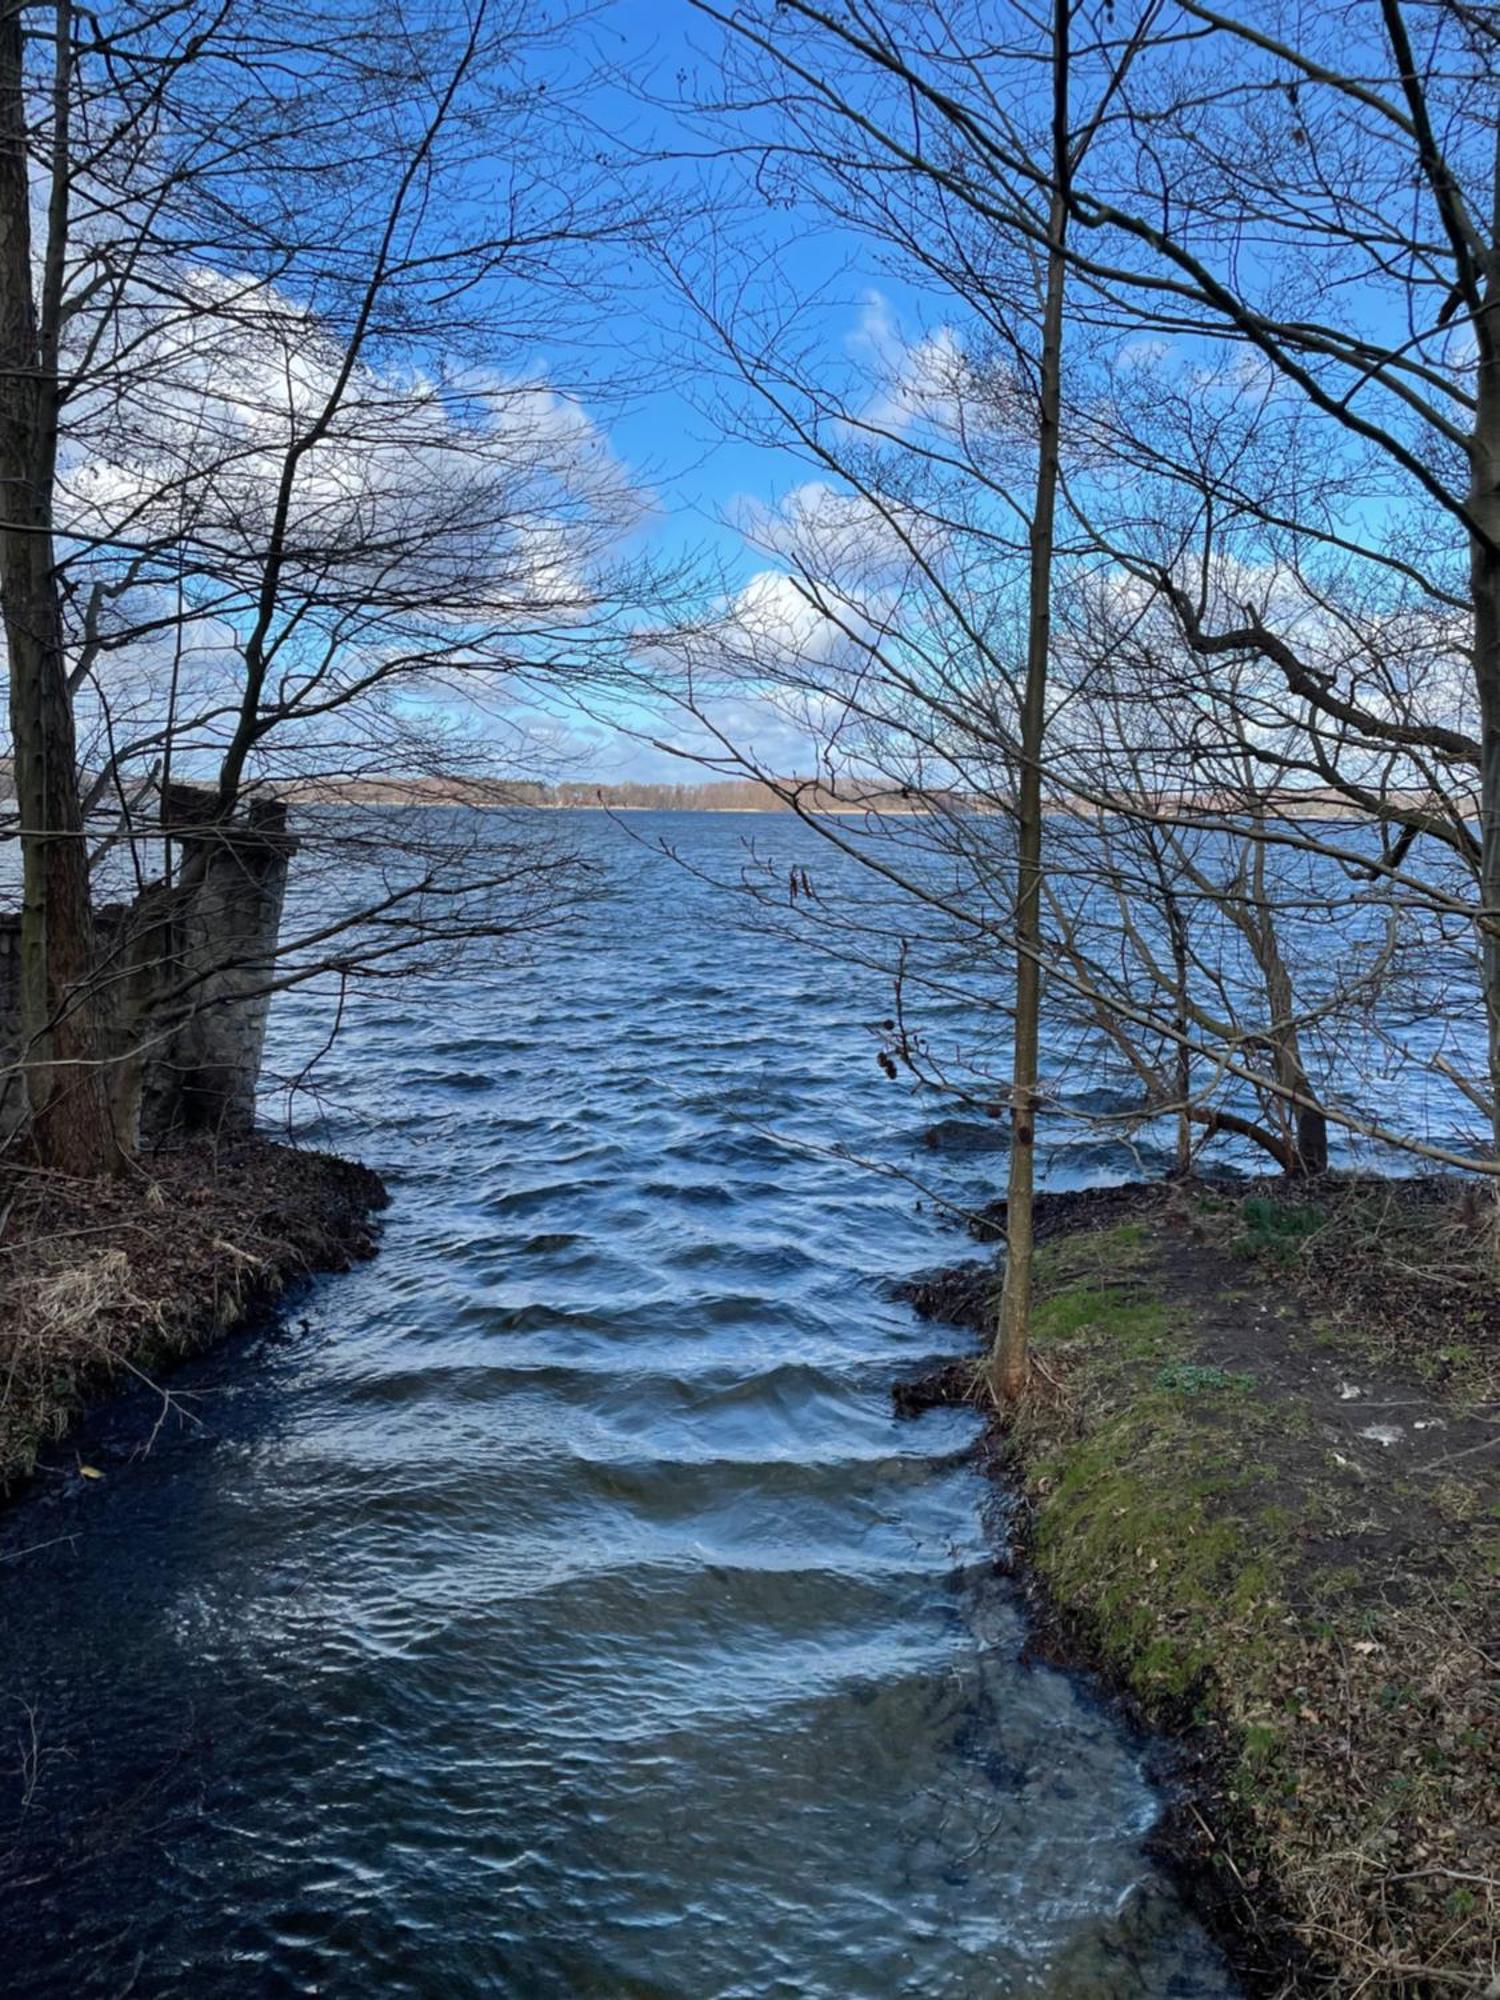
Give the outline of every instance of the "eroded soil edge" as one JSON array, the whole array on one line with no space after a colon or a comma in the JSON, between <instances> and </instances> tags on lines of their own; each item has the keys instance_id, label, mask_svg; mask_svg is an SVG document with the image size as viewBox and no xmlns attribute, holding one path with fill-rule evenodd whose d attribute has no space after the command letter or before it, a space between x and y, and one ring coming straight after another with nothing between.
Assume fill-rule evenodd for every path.
<instances>
[{"instance_id":1,"label":"eroded soil edge","mask_svg":"<svg viewBox=\"0 0 1500 2000\"><path fill-rule=\"evenodd\" d=\"M375 1251L371 1217L388 1199L378 1175L349 1161L256 1138L221 1147L205 1145L144 1156L126 1179L87 1182L0 1165L0 1494L11 1492L29 1475L41 1450L65 1437L77 1417L95 1398L164 1369L225 1335L296 1279L316 1270L339 1270Z\"/></svg>"}]
</instances>

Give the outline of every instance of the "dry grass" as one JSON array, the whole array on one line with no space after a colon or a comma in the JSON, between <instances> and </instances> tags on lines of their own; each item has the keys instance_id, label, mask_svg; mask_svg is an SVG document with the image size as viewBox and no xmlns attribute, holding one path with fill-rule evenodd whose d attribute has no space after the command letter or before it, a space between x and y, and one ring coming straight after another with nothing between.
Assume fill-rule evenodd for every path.
<instances>
[{"instance_id":1,"label":"dry grass","mask_svg":"<svg viewBox=\"0 0 1500 2000\"><path fill-rule=\"evenodd\" d=\"M62 1437L82 1404L125 1374L160 1368L218 1336L291 1278L313 1269L343 1266L372 1247L366 1218L385 1198L376 1176L332 1157L249 1140L229 1149L185 1149L153 1158L127 1179L85 1184L5 1166L0 1171L0 1492L27 1476L43 1446Z\"/></svg>"}]
</instances>

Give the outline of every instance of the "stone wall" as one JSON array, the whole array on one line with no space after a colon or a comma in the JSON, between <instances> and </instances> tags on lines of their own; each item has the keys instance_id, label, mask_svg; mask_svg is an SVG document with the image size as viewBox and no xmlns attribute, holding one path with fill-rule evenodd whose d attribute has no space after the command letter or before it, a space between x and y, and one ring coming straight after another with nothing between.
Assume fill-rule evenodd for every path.
<instances>
[{"instance_id":1,"label":"stone wall","mask_svg":"<svg viewBox=\"0 0 1500 2000\"><path fill-rule=\"evenodd\" d=\"M235 821L212 824L192 810L193 794L176 795L177 814L167 830L179 844L180 864L173 884L151 883L134 901L96 911L96 980L103 1031L111 1059L110 1088L116 1125L127 1145L196 1130L234 1136L252 1128L289 861L296 844L285 831L285 807L266 801ZM0 1132L12 1132L25 1116L24 1089L15 1066L19 1055L19 913L0 912Z\"/></svg>"}]
</instances>

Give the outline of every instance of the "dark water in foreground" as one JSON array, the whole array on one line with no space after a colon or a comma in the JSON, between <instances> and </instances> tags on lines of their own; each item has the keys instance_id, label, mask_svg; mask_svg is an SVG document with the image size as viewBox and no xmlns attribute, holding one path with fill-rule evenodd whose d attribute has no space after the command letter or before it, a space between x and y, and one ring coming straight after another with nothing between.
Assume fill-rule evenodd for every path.
<instances>
[{"instance_id":1,"label":"dark water in foreground","mask_svg":"<svg viewBox=\"0 0 1500 2000\"><path fill-rule=\"evenodd\" d=\"M26 1996L518 1996L518 2000L729 2000L1221 1995L1233 1990L1195 1926L1152 1878L1140 1846L1158 1808L1132 1741L1069 1679L1018 1664L1023 1627L1010 1586L995 1574L971 1419L956 1412L895 1424L888 1387L943 1340L888 1297L885 1280L954 1253L956 1242L896 1184L785 1142L847 1142L926 1169L920 1107L880 1077L863 1023L887 1004L877 985L705 922L707 891L595 819L590 834L613 855L614 890L584 937L543 945L532 965L372 1005L322 1072L340 1118L321 1134L382 1166L396 1196L378 1261L315 1286L278 1325L177 1378L200 1427L167 1420L148 1458L124 1463L141 1411L90 1433L103 1481L57 1476L4 1522L5 1625L0 1635L0 1991ZM277 1028L285 1061L316 1039L306 1010L289 1004ZM694 821L702 850L730 854L744 821ZM969 1191L998 1155L956 1160ZM808 838L758 823L774 847Z\"/></svg>"}]
</instances>

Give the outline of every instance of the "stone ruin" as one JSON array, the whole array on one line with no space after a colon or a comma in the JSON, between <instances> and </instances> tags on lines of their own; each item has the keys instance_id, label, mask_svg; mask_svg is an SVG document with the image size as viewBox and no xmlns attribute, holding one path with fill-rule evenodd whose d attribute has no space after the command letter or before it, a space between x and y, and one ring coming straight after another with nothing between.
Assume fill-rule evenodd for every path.
<instances>
[{"instance_id":1,"label":"stone ruin","mask_svg":"<svg viewBox=\"0 0 1500 2000\"><path fill-rule=\"evenodd\" d=\"M286 830L287 808L277 800L257 800L233 820L215 820L211 795L174 785L162 802L162 831L177 847L181 860L173 880L152 882L132 901L105 906L95 911L96 982L115 1127L127 1148L193 1133L238 1136L252 1130L288 870L297 842ZM24 1087L19 1071L20 915L0 911L0 1137L14 1131L25 1117Z\"/></svg>"}]
</instances>

